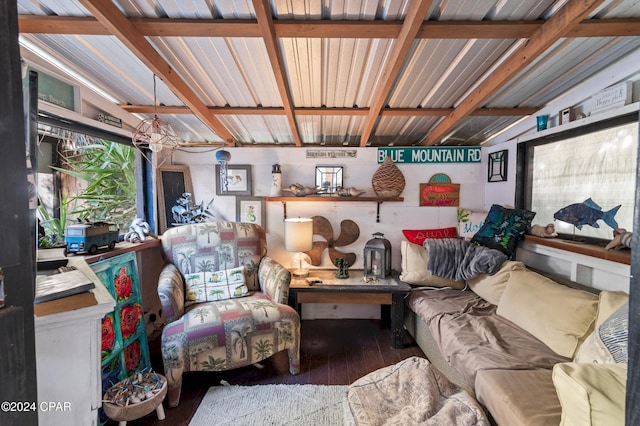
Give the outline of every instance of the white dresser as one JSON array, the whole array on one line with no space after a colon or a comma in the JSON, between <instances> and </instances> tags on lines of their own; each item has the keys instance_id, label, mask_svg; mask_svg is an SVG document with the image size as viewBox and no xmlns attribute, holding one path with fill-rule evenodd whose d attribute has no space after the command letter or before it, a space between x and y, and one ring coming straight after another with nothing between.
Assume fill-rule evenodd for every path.
<instances>
[{"instance_id":1,"label":"white dresser","mask_svg":"<svg viewBox=\"0 0 640 426\"><path fill-rule=\"evenodd\" d=\"M101 405L101 321L103 316L114 309L115 301L93 272L82 258L69 258L69 264L82 270L95 284L93 292L98 304L79 309L43 316L35 316L38 405L38 419L40 425L96 425L98 421L98 410Z\"/></svg>"}]
</instances>

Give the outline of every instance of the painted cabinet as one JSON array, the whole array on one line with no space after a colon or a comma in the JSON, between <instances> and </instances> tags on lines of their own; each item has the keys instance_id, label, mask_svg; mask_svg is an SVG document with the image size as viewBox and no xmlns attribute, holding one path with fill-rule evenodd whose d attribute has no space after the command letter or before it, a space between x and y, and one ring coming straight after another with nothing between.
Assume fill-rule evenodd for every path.
<instances>
[{"instance_id":1,"label":"painted cabinet","mask_svg":"<svg viewBox=\"0 0 640 426\"><path fill-rule=\"evenodd\" d=\"M115 300L115 308L103 317L101 323L101 377L103 393L114 384L137 371L146 371L150 369L149 352L145 329L140 283L135 252L130 252L91 264L92 269ZM100 424L108 420L100 410Z\"/></svg>"}]
</instances>

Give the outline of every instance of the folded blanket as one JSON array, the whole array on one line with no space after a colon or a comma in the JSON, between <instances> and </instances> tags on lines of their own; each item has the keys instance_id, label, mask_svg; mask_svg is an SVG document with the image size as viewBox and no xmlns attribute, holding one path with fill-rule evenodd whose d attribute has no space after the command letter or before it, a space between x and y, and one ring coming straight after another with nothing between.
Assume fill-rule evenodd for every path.
<instances>
[{"instance_id":1,"label":"folded blanket","mask_svg":"<svg viewBox=\"0 0 640 426\"><path fill-rule=\"evenodd\" d=\"M426 239L423 245L427 251L428 258L427 269L431 274L455 280L464 280L469 279L484 273L492 275L498 271L504 262L509 259L505 254L497 250L474 244L466 240L449 238L451 239Z\"/></svg>"}]
</instances>

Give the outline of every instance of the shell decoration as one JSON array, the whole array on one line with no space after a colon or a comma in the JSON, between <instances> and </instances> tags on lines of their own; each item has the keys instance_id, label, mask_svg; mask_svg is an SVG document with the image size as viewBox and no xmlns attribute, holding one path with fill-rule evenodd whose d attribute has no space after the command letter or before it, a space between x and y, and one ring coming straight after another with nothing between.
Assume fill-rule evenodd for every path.
<instances>
[{"instance_id":1,"label":"shell decoration","mask_svg":"<svg viewBox=\"0 0 640 426\"><path fill-rule=\"evenodd\" d=\"M405 180L403 175L399 168L396 166L391 158L387 156L380 167L376 171L372 177L372 185L373 189L378 196L387 198L392 197L396 197L400 195L404 189L405 185Z\"/></svg>"}]
</instances>

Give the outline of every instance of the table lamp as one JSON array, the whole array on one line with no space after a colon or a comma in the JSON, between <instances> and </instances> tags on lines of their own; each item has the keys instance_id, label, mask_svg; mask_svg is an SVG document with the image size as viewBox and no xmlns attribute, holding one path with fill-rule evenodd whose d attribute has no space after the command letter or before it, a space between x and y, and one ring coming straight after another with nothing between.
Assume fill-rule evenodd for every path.
<instances>
[{"instance_id":1,"label":"table lamp","mask_svg":"<svg viewBox=\"0 0 640 426\"><path fill-rule=\"evenodd\" d=\"M313 245L313 220L308 218L294 218L290 219L285 219L285 251L296 252L292 259L292 274L297 277L306 277L309 272L308 266L311 262L310 257L304 252L312 249Z\"/></svg>"}]
</instances>

